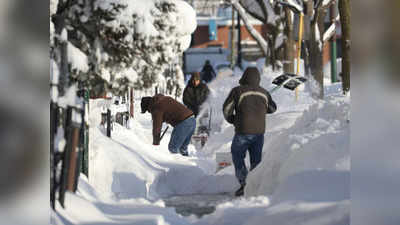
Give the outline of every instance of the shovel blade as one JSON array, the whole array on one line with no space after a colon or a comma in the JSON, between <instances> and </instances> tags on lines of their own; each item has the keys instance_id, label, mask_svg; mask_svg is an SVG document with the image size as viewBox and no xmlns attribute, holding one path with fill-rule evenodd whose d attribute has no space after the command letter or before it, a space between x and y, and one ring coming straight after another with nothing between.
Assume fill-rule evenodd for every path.
<instances>
[{"instance_id":1,"label":"shovel blade","mask_svg":"<svg viewBox=\"0 0 400 225\"><path fill-rule=\"evenodd\" d=\"M283 87L289 89L289 90L293 90L297 88L300 84L302 84L307 81L307 78L299 76L295 74L285 73L275 78L272 83L277 85L279 86L283 84L284 84Z\"/></svg>"}]
</instances>

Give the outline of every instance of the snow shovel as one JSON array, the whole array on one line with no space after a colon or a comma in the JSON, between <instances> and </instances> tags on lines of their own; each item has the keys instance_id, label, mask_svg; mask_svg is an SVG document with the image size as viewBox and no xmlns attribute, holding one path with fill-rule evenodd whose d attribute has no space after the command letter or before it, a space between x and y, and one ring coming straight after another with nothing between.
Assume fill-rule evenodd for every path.
<instances>
[{"instance_id":1,"label":"snow shovel","mask_svg":"<svg viewBox=\"0 0 400 225\"><path fill-rule=\"evenodd\" d=\"M167 127L163 132L160 138L160 142L168 129L169 127L169 126L167 126Z\"/></svg>"},{"instance_id":2,"label":"snow shovel","mask_svg":"<svg viewBox=\"0 0 400 225\"><path fill-rule=\"evenodd\" d=\"M286 88L293 91L294 90L301 84L302 84L307 81L307 78L304 77L299 75L289 73L285 73L275 78L272 82L273 84L278 85L269 91L271 93L277 90L282 87Z\"/></svg>"}]
</instances>

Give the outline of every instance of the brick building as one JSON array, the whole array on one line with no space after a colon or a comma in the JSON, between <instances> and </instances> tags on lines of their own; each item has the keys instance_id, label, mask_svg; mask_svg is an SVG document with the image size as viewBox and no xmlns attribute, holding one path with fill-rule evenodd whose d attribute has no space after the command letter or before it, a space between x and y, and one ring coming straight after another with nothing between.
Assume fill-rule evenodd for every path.
<instances>
[{"instance_id":1,"label":"brick building","mask_svg":"<svg viewBox=\"0 0 400 225\"><path fill-rule=\"evenodd\" d=\"M194 7L197 13L197 27L195 31L192 35L192 39L191 48L195 49L202 48L218 47L227 50L225 51L230 51L231 47L231 29L232 25L231 12L231 7L223 7L219 1L207 0L209 1L192 1L195 3ZM242 53L244 59L250 55L250 59L252 60L259 57L262 57L262 53L253 37L250 35L242 20L240 30L240 34ZM268 31L266 25L255 19L252 19L251 22L254 28L265 38ZM329 41L324 43L323 50L324 53L323 58L324 65L330 61L330 48ZM341 34L340 25L337 23L337 57L341 58ZM330 25L329 16L329 12L326 21L326 29ZM214 29L216 32L213 38L210 31ZM238 33L236 28L235 37L236 42L238 39L237 35ZM297 32L297 25L295 20L295 35ZM234 26L237 27L237 20L235 19ZM207 2L207 7L205 7L204 2Z\"/></svg>"}]
</instances>

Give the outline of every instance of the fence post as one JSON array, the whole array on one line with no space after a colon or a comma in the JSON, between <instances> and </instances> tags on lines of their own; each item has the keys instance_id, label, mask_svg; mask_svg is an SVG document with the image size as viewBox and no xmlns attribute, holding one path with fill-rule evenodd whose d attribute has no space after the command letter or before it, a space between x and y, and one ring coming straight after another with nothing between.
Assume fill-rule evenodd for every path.
<instances>
[{"instance_id":1,"label":"fence post","mask_svg":"<svg viewBox=\"0 0 400 225\"><path fill-rule=\"evenodd\" d=\"M89 126L86 120L87 117L88 119L89 113L89 91L85 89L84 94L84 101L82 121L82 128L81 126L82 132L83 146L82 157L81 172L83 173L89 178L88 174L89 170L88 151L89 153Z\"/></svg>"},{"instance_id":2,"label":"fence post","mask_svg":"<svg viewBox=\"0 0 400 225\"><path fill-rule=\"evenodd\" d=\"M65 136L66 142L65 148L63 154L62 162L62 166L60 188L60 195L59 200L62 206L65 207L64 203L65 197L65 192L68 190L75 193L76 181L77 183L76 174L76 170L79 170L78 165L78 154L79 148L78 150L79 134L79 124L72 121L73 117L77 113L73 107L68 106L66 111L67 115L66 114L65 128L66 132Z\"/></svg>"},{"instance_id":3,"label":"fence post","mask_svg":"<svg viewBox=\"0 0 400 225\"><path fill-rule=\"evenodd\" d=\"M71 144L69 149L68 150L70 157L69 165L68 180L67 190L74 192L76 191L77 183L77 175L79 175L79 146L80 128L78 124L74 123L72 123L71 132ZM74 112L73 110L73 113L77 113L76 111Z\"/></svg>"},{"instance_id":4,"label":"fence post","mask_svg":"<svg viewBox=\"0 0 400 225\"><path fill-rule=\"evenodd\" d=\"M133 118L134 118L134 101L133 88L130 88L130 117Z\"/></svg>"},{"instance_id":5,"label":"fence post","mask_svg":"<svg viewBox=\"0 0 400 225\"><path fill-rule=\"evenodd\" d=\"M50 176L51 181L50 188L50 195L51 207L55 210L56 192L57 185L56 172L55 151L54 147L55 143L54 142L57 125L57 120L58 116L57 111L57 104L52 101L51 100L50 107L50 163L51 161Z\"/></svg>"},{"instance_id":6,"label":"fence post","mask_svg":"<svg viewBox=\"0 0 400 225\"><path fill-rule=\"evenodd\" d=\"M71 119L72 109L73 108L69 107L66 110L66 117L64 123L64 127L65 133L64 137L66 141L66 144L63 151L62 158L62 166L60 182L59 193L59 200L62 207L65 207L64 202L65 196L65 192L67 189L67 182L69 166L69 159L70 155L67 152L69 148L70 143L70 131L71 129L69 125Z\"/></svg>"},{"instance_id":7,"label":"fence post","mask_svg":"<svg viewBox=\"0 0 400 225\"><path fill-rule=\"evenodd\" d=\"M111 110L109 109L107 109L107 137L111 137Z\"/></svg>"}]
</instances>

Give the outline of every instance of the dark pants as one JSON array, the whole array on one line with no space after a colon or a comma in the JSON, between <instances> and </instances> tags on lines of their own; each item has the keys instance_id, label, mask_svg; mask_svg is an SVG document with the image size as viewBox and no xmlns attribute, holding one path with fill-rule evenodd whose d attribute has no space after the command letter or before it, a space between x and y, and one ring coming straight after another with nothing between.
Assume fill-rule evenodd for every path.
<instances>
[{"instance_id":1,"label":"dark pants","mask_svg":"<svg viewBox=\"0 0 400 225\"><path fill-rule=\"evenodd\" d=\"M195 130L196 125L196 121L193 115L178 124L175 126L172 132L170 141L168 147L169 151L174 154L180 152L183 156L188 156L188 153L187 148L191 140L191 138Z\"/></svg>"},{"instance_id":2,"label":"dark pants","mask_svg":"<svg viewBox=\"0 0 400 225\"><path fill-rule=\"evenodd\" d=\"M232 143L231 148L232 158L235 169L235 174L238 180L241 185L245 185L248 172L244 161L246 154L247 150L249 151L250 159L250 163L251 165L250 170L254 169L261 161L262 155L262 150L264 142L264 134L251 134L245 135L235 134Z\"/></svg>"}]
</instances>

